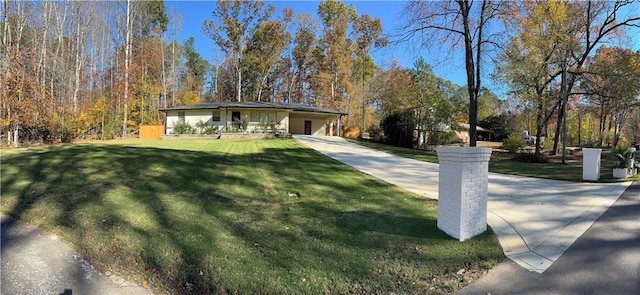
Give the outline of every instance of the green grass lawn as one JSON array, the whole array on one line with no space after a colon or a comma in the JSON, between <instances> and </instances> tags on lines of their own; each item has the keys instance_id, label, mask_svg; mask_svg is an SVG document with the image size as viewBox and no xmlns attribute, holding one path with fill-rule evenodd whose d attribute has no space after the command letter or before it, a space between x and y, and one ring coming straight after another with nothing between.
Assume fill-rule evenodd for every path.
<instances>
[{"instance_id":1,"label":"green grass lawn","mask_svg":"<svg viewBox=\"0 0 640 295\"><path fill-rule=\"evenodd\" d=\"M436 228L437 203L385 183L321 155L291 139L269 140L131 140L3 150L1 156L2 212L43 228L59 236L104 271L108 270L138 282L147 281L158 291L169 293L313 294L324 293L447 293L467 284L470 277L493 266L503 258L502 250L491 230L462 244ZM465 275L455 275L462 268L468 269Z\"/></svg>"},{"instance_id":2,"label":"green grass lawn","mask_svg":"<svg viewBox=\"0 0 640 295\"><path fill-rule=\"evenodd\" d=\"M578 182L582 182L582 161L571 161L567 164L562 164L554 162L546 163L527 163L494 157L489 161L489 171L499 173L541 178L562 180ZM368 140L348 139L350 141L368 147L404 157L438 164L438 160L436 152L427 151L393 146L374 142ZM640 180L640 174L626 179L615 179L612 175L612 169L616 163L615 159L603 156L601 164L600 182L612 182Z\"/></svg>"}]
</instances>

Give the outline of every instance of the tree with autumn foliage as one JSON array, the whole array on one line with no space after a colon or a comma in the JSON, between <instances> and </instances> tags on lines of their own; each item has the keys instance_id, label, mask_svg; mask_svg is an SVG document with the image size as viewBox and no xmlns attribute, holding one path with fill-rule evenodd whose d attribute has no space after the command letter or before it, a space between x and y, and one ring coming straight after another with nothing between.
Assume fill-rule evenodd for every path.
<instances>
[{"instance_id":1,"label":"tree with autumn foliage","mask_svg":"<svg viewBox=\"0 0 640 295\"><path fill-rule=\"evenodd\" d=\"M585 63L593 51L602 43L613 39L621 35L625 27L637 25L640 18L629 14L620 19L619 12L633 3L626 1L574 1L570 2L528 1L521 6L503 10L504 24L507 30L515 33L509 40L505 51L501 56L496 72L501 79L508 82L512 92L533 103L536 114L536 131L539 143L542 132L557 114L553 153L557 150L558 140L560 136L566 109L571 109L569 98L574 94L574 85L578 78L584 71ZM566 92L559 89L562 85L566 86ZM536 145L536 152L540 152L541 147ZM564 71L566 78L561 80Z\"/></svg>"},{"instance_id":2,"label":"tree with autumn foliage","mask_svg":"<svg viewBox=\"0 0 640 295\"><path fill-rule=\"evenodd\" d=\"M243 75L243 63L250 40L250 34L252 29L257 25L265 22L270 19L274 11L274 6L270 4L265 7L264 1L231 1L217 0L216 7L212 13L212 19L204 21L202 29L216 44L226 55L226 64L231 65L235 80L236 99L238 102L242 101Z\"/></svg>"},{"instance_id":3,"label":"tree with autumn foliage","mask_svg":"<svg viewBox=\"0 0 640 295\"><path fill-rule=\"evenodd\" d=\"M635 107L639 107L640 93L640 52L634 52L630 50L617 47L603 47L599 48L594 56L588 59L585 71L580 80L580 87L589 105L594 106L597 111L597 116L600 120L598 145L602 146L604 132L613 128L614 135L612 146L617 146L625 122Z\"/></svg>"},{"instance_id":4,"label":"tree with autumn foliage","mask_svg":"<svg viewBox=\"0 0 640 295\"><path fill-rule=\"evenodd\" d=\"M250 92L256 101L264 101L263 97L263 93L267 85L268 80L276 69L279 64L278 62L282 59L282 54L289 45L291 41L291 35L287 29L293 17L293 11L290 9L283 9L283 20L276 19L266 20L257 24L251 31L251 35L247 45L246 53L243 62L246 66L248 72L247 76L252 78L246 79L252 82L247 85Z\"/></svg>"},{"instance_id":5,"label":"tree with autumn foliage","mask_svg":"<svg viewBox=\"0 0 640 295\"><path fill-rule=\"evenodd\" d=\"M566 86L567 90L563 96L560 107L558 109L558 122L562 122L566 116L565 111L568 107L569 98L579 77L582 73L587 60L601 44L609 42L614 42L625 34L625 29L640 26L640 14L636 1L596 1L590 0L588 1L575 1L571 3L578 8L578 12L573 14L573 18L571 22L575 27L575 31L571 32L572 38L575 38L577 46L571 47L567 57L568 65ZM558 139L561 133L560 124L557 125L554 143L553 154L557 149L558 143ZM624 12L626 9L628 13Z\"/></svg>"},{"instance_id":6,"label":"tree with autumn foliage","mask_svg":"<svg viewBox=\"0 0 640 295\"><path fill-rule=\"evenodd\" d=\"M320 102L320 106L341 110L345 110L349 106L348 101L351 97L353 84L351 78L353 70L353 62L351 55L353 43L348 38L348 30L350 25L356 17L356 10L337 0L320 1L317 12L323 27L322 35L319 41L318 48L322 58L318 66L316 75L320 78L315 80L315 88L321 98L325 98Z\"/></svg>"},{"instance_id":7,"label":"tree with autumn foliage","mask_svg":"<svg viewBox=\"0 0 640 295\"><path fill-rule=\"evenodd\" d=\"M516 10L514 14L510 14L505 23L506 27L514 33L509 39L508 43L497 64L494 77L498 81L504 81L509 87L512 94L521 97L524 102L531 104L536 116L536 143L535 152L540 153L543 133L546 126L559 105L557 97L552 97L549 88L550 84L560 75L567 51L575 44L575 39L571 38L572 26L570 14L571 4L566 2L554 2L538 1L536 2L525 2L521 8Z\"/></svg>"}]
</instances>

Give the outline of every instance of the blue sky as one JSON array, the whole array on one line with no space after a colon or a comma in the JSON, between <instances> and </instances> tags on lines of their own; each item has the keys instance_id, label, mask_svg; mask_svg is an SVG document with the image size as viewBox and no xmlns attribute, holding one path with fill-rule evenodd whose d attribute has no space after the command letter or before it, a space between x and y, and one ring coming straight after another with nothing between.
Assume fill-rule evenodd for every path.
<instances>
[{"instance_id":1,"label":"blue sky","mask_svg":"<svg viewBox=\"0 0 640 295\"><path fill-rule=\"evenodd\" d=\"M450 46L435 47L430 50L424 49L419 46L419 39L415 41L377 50L371 53L378 66L386 68L385 64L394 59L398 60L405 68L412 68L414 61L421 56L434 67L435 74L458 85L465 85L466 83L463 53L459 51L449 55ZM201 26L205 19L211 19L211 13L215 6L215 1L166 1L167 11L177 10L183 19L179 40L182 42L191 36L195 37L195 48L203 57L212 63L216 63L216 55L215 46L212 40L202 33ZM384 34L392 34L397 32L398 27L405 23L405 16L403 12L406 1L379 1L370 0L366 1L343 1L355 8L358 14L368 14L375 18L381 18ZM286 7L292 8L295 14L308 13L317 18L317 7L320 1L265 1L275 6L277 13ZM485 67L483 71L483 86L489 88L500 96L504 93L505 89L501 89L488 78L492 71L492 67ZM628 45L634 50L640 50L640 28L628 33L627 38ZM609 46L620 45L622 44L607 44ZM626 15L626 11L621 13Z\"/></svg>"},{"instance_id":2,"label":"blue sky","mask_svg":"<svg viewBox=\"0 0 640 295\"><path fill-rule=\"evenodd\" d=\"M463 86L466 82L463 61L459 55L456 60L442 62L444 56L437 52L428 52L419 48L416 44L407 43L377 50L371 53L379 67L385 67L386 63L394 59L398 60L405 68L411 68L415 60L420 56L433 65L435 74ZM211 13L215 6L215 1L166 1L167 12L175 9L182 15L183 22L179 38L181 43L191 36L195 37L195 48L204 58L213 63L216 57L215 45L211 39L202 33L201 26L205 19L211 19ZM385 34L392 34L403 23L404 17L403 11L406 3L401 1L344 1L348 5L352 5L359 15L368 14L375 18L381 19ZM265 1L276 6L276 11L281 11L284 7L292 8L295 14L307 13L315 17L319 1Z\"/></svg>"}]
</instances>

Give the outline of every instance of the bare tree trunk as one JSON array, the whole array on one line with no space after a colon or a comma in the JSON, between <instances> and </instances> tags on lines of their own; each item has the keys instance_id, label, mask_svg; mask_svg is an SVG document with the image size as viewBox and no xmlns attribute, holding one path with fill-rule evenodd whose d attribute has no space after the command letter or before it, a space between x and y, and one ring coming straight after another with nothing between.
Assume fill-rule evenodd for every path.
<instances>
[{"instance_id":1,"label":"bare tree trunk","mask_svg":"<svg viewBox=\"0 0 640 295\"><path fill-rule=\"evenodd\" d=\"M175 66L176 52L175 48L176 40L175 37L172 43L172 90L171 94L172 106L176 105L175 97L176 87L176 75Z\"/></svg>"},{"instance_id":2,"label":"bare tree trunk","mask_svg":"<svg viewBox=\"0 0 640 295\"><path fill-rule=\"evenodd\" d=\"M130 12L130 0L126 0L126 21L125 54L125 77L124 96L124 114L122 135L123 139L127 135L128 117L128 99L129 77L129 69L130 49L131 45L130 38L131 27Z\"/></svg>"},{"instance_id":3,"label":"bare tree trunk","mask_svg":"<svg viewBox=\"0 0 640 295\"><path fill-rule=\"evenodd\" d=\"M47 48L47 41L49 26L50 26L49 22L51 11L52 3L48 1L43 1L43 30L41 48L41 54L39 62L39 67L40 75L39 80L41 87L42 94L45 95L46 83L46 70Z\"/></svg>"},{"instance_id":4,"label":"bare tree trunk","mask_svg":"<svg viewBox=\"0 0 640 295\"><path fill-rule=\"evenodd\" d=\"M143 92L146 87L145 86L145 75L146 69L144 57L144 53L143 51L141 55L143 56L143 57L141 61L141 88ZM140 115L140 124L144 124L144 102L145 104L144 98L146 93L142 92L140 96L140 111L139 109Z\"/></svg>"},{"instance_id":5,"label":"bare tree trunk","mask_svg":"<svg viewBox=\"0 0 640 295\"><path fill-rule=\"evenodd\" d=\"M64 43L65 27L67 16L67 10L62 6L65 2L58 2L58 11L56 20L58 40L54 56L52 73L57 73L51 77L50 91L53 95L54 91L55 91L57 97L56 102L63 107L63 115L64 113L66 100L65 102L66 93L62 85L67 77L64 65L66 64L65 57L66 52ZM56 86L56 74L59 80ZM57 91L54 87L58 87Z\"/></svg>"},{"instance_id":6,"label":"bare tree trunk","mask_svg":"<svg viewBox=\"0 0 640 295\"><path fill-rule=\"evenodd\" d=\"M240 102L241 102L242 81L242 70L240 66L240 62L238 59L237 72L237 101Z\"/></svg>"},{"instance_id":7,"label":"bare tree trunk","mask_svg":"<svg viewBox=\"0 0 640 295\"><path fill-rule=\"evenodd\" d=\"M10 34L9 23L9 4L8 0L3 0L3 17L4 21L3 34L2 43L4 48L8 50L9 44L9 38Z\"/></svg>"},{"instance_id":8,"label":"bare tree trunk","mask_svg":"<svg viewBox=\"0 0 640 295\"><path fill-rule=\"evenodd\" d=\"M603 145L603 137L606 124L605 106L602 103L600 110L600 115L599 130L598 147L602 147Z\"/></svg>"},{"instance_id":9,"label":"bare tree trunk","mask_svg":"<svg viewBox=\"0 0 640 295\"><path fill-rule=\"evenodd\" d=\"M81 27L83 27L82 16L82 1L77 2L76 15L76 19L75 44L76 48L74 70L74 84L72 100L73 102L73 109L74 115L77 111L78 105L78 94L80 86L80 74L82 65L83 53L84 48Z\"/></svg>"},{"instance_id":10,"label":"bare tree trunk","mask_svg":"<svg viewBox=\"0 0 640 295\"><path fill-rule=\"evenodd\" d=\"M221 100L218 89L219 76L219 72L220 66L217 66L217 67L215 71L214 84L214 91L216 99L216 101L221 101Z\"/></svg>"},{"instance_id":11,"label":"bare tree trunk","mask_svg":"<svg viewBox=\"0 0 640 295\"><path fill-rule=\"evenodd\" d=\"M163 108L167 107L166 101L167 89L165 63L165 51L164 40L160 39L160 46L162 47L161 51L162 67L162 74L163 100Z\"/></svg>"},{"instance_id":12,"label":"bare tree trunk","mask_svg":"<svg viewBox=\"0 0 640 295\"><path fill-rule=\"evenodd\" d=\"M8 0L3 0L3 16L4 22L2 38L2 45L5 50L9 51L10 30L9 27L9 4ZM10 122L10 108L6 100L7 99L2 99L2 106L3 110L0 113L0 118L6 120ZM5 63L1 63L0 72L0 81L4 81L4 76L7 75L8 67ZM0 87L0 97L5 98L6 96L6 87ZM12 137L8 131L2 130L7 132L7 144L11 144ZM2 59L7 59L8 55L6 52ZM4 117L4 109L6 109L6 117Z\"/></svg>"}]
</instances>

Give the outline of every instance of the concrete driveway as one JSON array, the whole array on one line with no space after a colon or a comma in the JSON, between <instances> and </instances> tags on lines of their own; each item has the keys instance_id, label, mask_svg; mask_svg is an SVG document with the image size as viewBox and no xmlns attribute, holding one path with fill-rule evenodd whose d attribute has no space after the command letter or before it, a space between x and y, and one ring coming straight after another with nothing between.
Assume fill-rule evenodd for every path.
<instances>
[{"instance_id":1,"label":"concrete driveway","mask_svg":"<svg viewBox=\"0 0 640 295\"><path fill-rule=\"evenodd\" d=\"M506 256L522 267L533 272L542 273L549 267L612 205L631 183L578 183L489 173L488 223L496 234ZM328 156L382 180L429 198L438 199L438 165L397 156L351 143L339 137L294 136L299 142Z\"/></svg>"}]
</instances>

